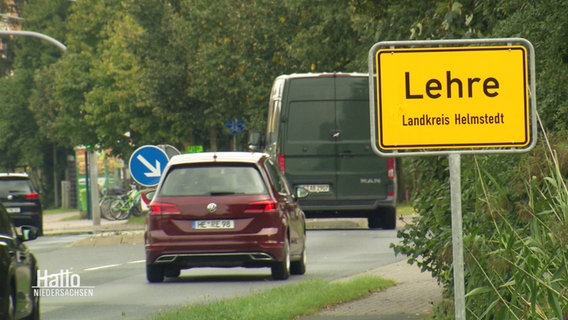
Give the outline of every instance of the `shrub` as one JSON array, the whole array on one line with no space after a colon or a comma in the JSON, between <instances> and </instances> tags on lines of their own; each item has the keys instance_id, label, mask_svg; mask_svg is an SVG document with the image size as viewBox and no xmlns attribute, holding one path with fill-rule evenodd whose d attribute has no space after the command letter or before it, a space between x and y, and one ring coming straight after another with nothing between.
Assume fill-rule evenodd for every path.
<instances>
[{"instance_id":1,"label":"shrub","mask_svg":"<svg viewBox=\"0 0 568 320\"><path fill-rule=\"evenodd\" d=\"M568 192L565 181L568 155L565 134L557 134L549 141L544 135L531 152L524 154L462 156L461 168L466 300L467 317L473 319L568 319ZM440 157L424 157L413 160L415 169L420 167L413 202L417 214L414 222L398 232L400 243L392 246L397 254L407 254L409 263L415 263L424 271L430 271L444 287L449 300L453 297L453 282L449 178L447 159ZM447 302L436 309L437 319L443 319L453 313L452 304Z\"/></svg>"}]
</instances>

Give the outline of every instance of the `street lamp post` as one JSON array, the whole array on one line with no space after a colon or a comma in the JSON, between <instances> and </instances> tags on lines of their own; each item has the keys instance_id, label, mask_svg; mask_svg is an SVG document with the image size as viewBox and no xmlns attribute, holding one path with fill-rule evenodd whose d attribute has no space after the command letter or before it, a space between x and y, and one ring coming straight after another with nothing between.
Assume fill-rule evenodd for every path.
<instances>
[{"instance_id":1,"label":"street lamp post","mask_svg":"<svg viewBox=\"0 0 568 320\"><path fill-rule=\"evenodd\" d=\"M7 36L11 35L20 36L26 36L33 37L45 40L53 44L57 47L64 52L66 52L67 48L64 44L57 40L49 36L37 32L27 31L2 30L0 30L0 36Z\"/></svg>"}]
</instances>

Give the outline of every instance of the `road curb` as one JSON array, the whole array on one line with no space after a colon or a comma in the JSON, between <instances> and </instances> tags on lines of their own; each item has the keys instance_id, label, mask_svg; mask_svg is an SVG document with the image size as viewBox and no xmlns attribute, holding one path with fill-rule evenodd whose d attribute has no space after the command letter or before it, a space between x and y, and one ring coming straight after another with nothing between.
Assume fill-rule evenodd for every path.
<instances>
[{"instance_id":1,"label":"road curb","mask_svg":"<svg viewBox=\"0 0 568 320\"><path fill-rule=\"evenodd\" d=\"M134 231L118 231L102 232L94 234L86 238L74 242L70 245L76 247L83 246L115 245L119 244L130 245L135 245L144 243L143 235L145 231L141 230L136 230Z\"/></svg>"}]
</instances>

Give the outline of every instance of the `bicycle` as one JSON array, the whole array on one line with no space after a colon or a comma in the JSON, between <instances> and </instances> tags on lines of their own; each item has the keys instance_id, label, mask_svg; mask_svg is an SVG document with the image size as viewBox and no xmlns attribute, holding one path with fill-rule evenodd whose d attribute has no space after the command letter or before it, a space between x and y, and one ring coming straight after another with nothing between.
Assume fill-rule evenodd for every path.
<instances>
[{"instance_id":1,"label":"bicycle","mask_svg":"<svg viewBox=\"0 0 568 320\"><path fill-rule=\"evenodd\" d=\"M101 192L101 197L99 202L99 206L101 217L111 221L116 220L115 216L111 212L111 206L112 202L119 198L122 193L123 193L122 189L118 188L111 189L106 189Z\"/></svg>"},{"instance_id":2,"label":"bicycle","mask_svg":"<svg viewBox=\"0 0 568 320\"><path fill-rule=\"evenodd\" d=\"M131 184L131 190L124 194L119 196L113 200L110 204L110 213L115 220L123 220L127 219L130 215L137 216L142 216L145 212L142 211L141 206L141 195L145 190L138 190L135 184Z\"/></svg>"}]
</instances>

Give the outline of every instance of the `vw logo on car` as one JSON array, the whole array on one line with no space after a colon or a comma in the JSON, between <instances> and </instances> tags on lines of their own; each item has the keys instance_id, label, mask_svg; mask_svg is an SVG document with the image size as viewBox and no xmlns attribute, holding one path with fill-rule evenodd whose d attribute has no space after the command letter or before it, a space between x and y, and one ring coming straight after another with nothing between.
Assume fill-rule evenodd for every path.
<instances>
[{"instance_id":1,"label":"vw logo on car","mask_svg":"<svg viewBox=\"0 0 568 320\"><path fill-rule=\"evenodd\" d=\"M208 212L213 213L217 210L217 204L213 203L209 203L207 206L207 208Z\"/></svg>"}]
</instances>

